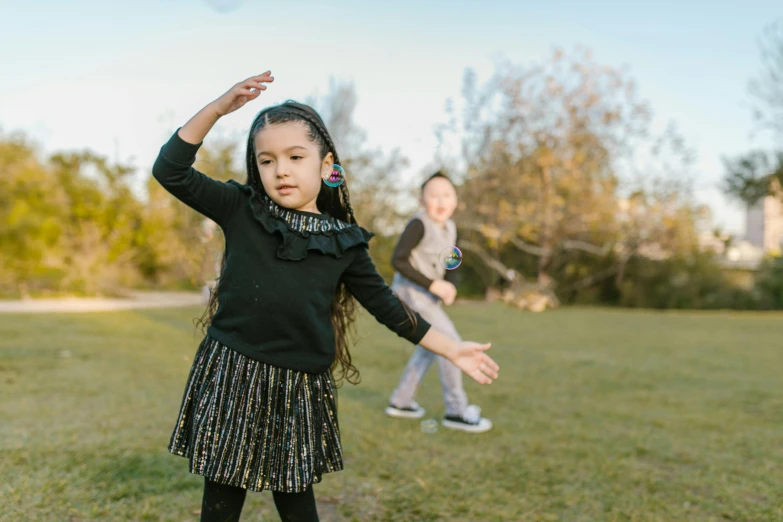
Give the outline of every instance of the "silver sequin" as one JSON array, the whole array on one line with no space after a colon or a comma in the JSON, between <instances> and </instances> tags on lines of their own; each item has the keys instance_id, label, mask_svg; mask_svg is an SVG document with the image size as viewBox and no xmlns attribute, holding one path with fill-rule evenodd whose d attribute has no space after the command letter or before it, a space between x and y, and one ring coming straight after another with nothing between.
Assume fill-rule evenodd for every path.
<instances>
[{"instance_id":1,"label":"silver sequin","mask_svg":"<svg viewBox=\"0 0 783 522\"><path fill-rule=\"evenodd\" d=\"M179 415L168 448L171 453L190 459L190 471L218 482L257 491L266 490L301 493L309 484L320 482L322 474L344 469L336 407L336 395L330 372L314 374L271 366L234 351L207 336L198 349L188 379Z\"/></svg>"},{"instance_id":2,"label":"silver sequin","mask_svg":"<svg viewBox=\"0 0 783 522\"><path fill-rule=\"evenodd\" d=\"M266 195L263 199L266 208L264 209L271 215L283 219L287 223L295 230L301 232L305 231L313 233L322 232L338 231L351 226L344 222L334 218L326 216L320 217L303 215L291 210L279 206Z\"/></svg>"}]
</instances>

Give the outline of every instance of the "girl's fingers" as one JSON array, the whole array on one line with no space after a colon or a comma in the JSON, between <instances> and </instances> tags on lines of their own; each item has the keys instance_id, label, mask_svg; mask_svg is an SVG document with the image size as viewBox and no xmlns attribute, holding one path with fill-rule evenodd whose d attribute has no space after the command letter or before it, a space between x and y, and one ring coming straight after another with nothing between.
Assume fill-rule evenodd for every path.
<instances>
[{"instance_id":1,"label":"girl's fingers","mask_svg":"<svg viewBox=\"0 0 783 522\"><path fill-rule=\"evenodd\" d=\"M499 371L499 365L492 359L488 356L484 354L484 363L490 368L495 371Z\"/></svg>"},{"instance_id":2,"label":"girl's fingers","mask_svg":"<svg viewBox=\"0 0 783 522\"><path fill-rule=\"evenodd\" d=\"M252 80L246 80L240 87L247 88L266 89L266 85L258 81Z\"/></svg>"},{"instance_id":3,"label":"girl's fingers","mask_svg":"<svg viewBox=\"0 0 783 522\"><path fill-rule=\"evenodd\" d=\"M492 382L480 371L476 371L471 374L471 376L473 379L481 384L489 384Z\"/></svg>"},{"instance_id":4,"label":"girl's fingers","mask_svg":"<svg viewBox=\"0 0 783 522\"><path fill-rule=\"evenodd\" d=\"M254 96L258 94L262 90L266 90L266 86L261 86L259 87L246 87L239 90L238 93L240 95L250 95Z\"/></svg>"},{"instance_id":5,"label":"girl's fingers","mask_svg":"<svg viewBox=\"0 0 783 522\"><path fill-rule=\"evenodd\" d=\"M264 77L268 77L271 73L271 70L267 70L267 71L261 74L252 76L252 77L247 78L246 82L247 81L252 80L257 80Z\"/></svg>"},{"instance_id":6,"label":"girl's fingers","mask_svg":"<svg viewBox=\"0 0 783 522\"><path fill-rule=\"evenodd\" d=\"M479 375L486 379L488 384L492 382L492 380L497 379L498 377L499 366L490 358L484 355L480 360L477 368Z\"/></svg>"},{"instance_id":7,"label":"girl's fingers","mask_svg":"<svg viewBox=\"0 0 783 522\"><path fill-rule=\"evenodd\" d=\"M266 83L273 81L273 79L269 78L253 77L246 80L236 85L237 88L241 90L244 89L251 89L249 88L265 90L266 88L265 82Z\"/></svg>"},{"instance_id":8,"label":"girl's fingers","mask_svg":"<svg viewBox=\"0 0 783 522\"><path fill-rule=\"evenodd\" d=\"M479 369L485 374L493 379L497 379L498 375L498 369L494 368L487 362L483 362L479 364Z\"/></svg>"},{"instance_id":9,"label":"girl's fingers","mask_svg":"<svg viewBox=\"0 0 783 522\"><path fill-rule=\"evenodd\" d=\"M498 377L498 373L489 368L484 368L483 373L492 379L497 379Z\"/></svg>"},{"instance_id":10,"label":"girl's fingers","mask_svg":"<svg viewBox=\"0 0 783 522\"><path fill-rule=\"evenodd\" d=\"M252 77L247 80L270 82L274 80L274 77L271 76L271 71L268 71L264 73L263 74Z\"/></svg>"}]
</instances>

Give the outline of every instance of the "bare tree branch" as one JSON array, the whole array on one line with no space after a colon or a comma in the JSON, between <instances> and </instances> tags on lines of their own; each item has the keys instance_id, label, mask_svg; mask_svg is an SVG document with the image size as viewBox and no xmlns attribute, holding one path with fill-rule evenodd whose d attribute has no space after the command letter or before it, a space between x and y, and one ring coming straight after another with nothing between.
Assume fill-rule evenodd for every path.
<instances>
[{"instance_id":1,"label":"bare tree branch","mask_svg":"<svg viewBox=\"0 0 783 522\"><path fill-rule=\"evenodd\" d=\"M522 240L516 235L511 233L511 229L516 227L507 227L498 232L498 239L502 241L508 241L521 250L537 256L550 255L553 249L533 245ZM560 246L565 250L579 250L600 256L604 256L612 250L613 243L607 243L601 247L581 240L575 240L565 239L554 247ZM464 229L476 231L487 237L486 229L480 225L467 223L463 224L462 223L458 226Z\"/></svg>"},{"instance_id":2,"label":"bare tree branch","mask_svg":"<svg viewBox=\"0 0 783 522\"><path fill-rule=\"evenodd\" d=\"M600 256L604 256L610 252L613 246L613 243L606 243L604 246L600 247L584 241L578 240L571 240L567 239L562 242L563 248L567 250L579 250Z\"/></svg>"},{"instance_id":3,"label":"bare tree branch","mask_svg":"<svg viewBox=\"0 0 783 522\"><path fill-rule=\"evenodd\" d=\"M770 129L779 134L783 134L783 19L767 26L760 41L760 45L763 68L759 75L749 83L749 92L757 100L754 109L754 118L763 128Z\"/></svg>"},{"instance_id":4,"label":"bare tree branch","mask_svg":"<svg viewBox=\"0 0 783 522\"><path fill-rule=\"evenodd\" d=\"M565 287L557 289L560 292L565 292L585 288L590 286L617 273L619 267L616 264L607 269L590 275Z\"/></svg>"},{"instance_id":5,"label":"bare tree branch","mask_svg":"<svg viewBox=\"0 0 783 522\"><path fill-rule=\"evenodd\" d=\"M551 254L551 249L547 248L540 247L527 243L520 239L515 235L511 235L513 236L503 238L511 242L516 247L525 252L538 256L542 256Z\"/></svg>"},{"instance_id":6,"label":"bare tree branch","mask_svg":"<svg viewBox=\"0 0 783 522\"><path fill-rule=\"evenodd\" d=\"M460 247L464 249L472 252L479 256L486 265L494 270L502 276L505 279L510 281L518 278L516 271L504 265L503 263L491 256L482 248L477 244L468 240L461 239L459 242Z\"/></svg>"}]
</instances>

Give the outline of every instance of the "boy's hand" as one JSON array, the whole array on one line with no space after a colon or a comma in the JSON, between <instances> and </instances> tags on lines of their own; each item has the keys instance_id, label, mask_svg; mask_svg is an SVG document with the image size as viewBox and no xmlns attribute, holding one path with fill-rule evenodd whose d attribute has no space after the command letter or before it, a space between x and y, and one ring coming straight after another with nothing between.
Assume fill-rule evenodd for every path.
<instances>
[{"instance_id":1,"label":"boy's hand","mask_svg":"<svg viewBox=\"0 0 783 522\"><path fill-rule=\"evenodd\" d=\"M456 297L457 291L455 286L450 282L443 280L434 280L430 286L429 291L442 299L447 306L452 304Z\"/></svg>"},{"instance_id":2,"label":"boy's hand","mask_svg":"<svg viewBox=\"0 0 783 522\"><path fill-rule=\"evenodd\" d=\"M211 104L218 116L221 117L237 110L249 101L257 98L261 91L267 88L264 84L274 81L270 70L260 75L251 77L236 84L219 98Z\"/></svg>"},{"instance_id":3,"label":"boy's hand","mask_svg":"<svg viewBox=\"0 0 783 522\"><path fill-rule=\"evenodd\" d=\"M456 287L454 293L454 294L445 299L444 298L444 303L446 306L450 306L454 303L456 296Z\"/></svg>"}]
</instances>

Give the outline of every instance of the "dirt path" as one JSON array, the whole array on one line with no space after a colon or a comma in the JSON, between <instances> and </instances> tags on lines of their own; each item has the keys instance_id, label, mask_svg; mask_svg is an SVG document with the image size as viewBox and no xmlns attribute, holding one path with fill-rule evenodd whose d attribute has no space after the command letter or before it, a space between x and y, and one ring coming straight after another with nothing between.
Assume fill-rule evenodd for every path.
<instances>
[{"instance_id":1,"label":"dirt path","mask_svg":"<svg viewBox=\"0 0 783 522\"><path fill-rule=\"evenodd\" d=\"M126 298L66 298L44 299L14 300L0 300L0 313L76 313L106 311L151 308L168 308L192 306L201 306L205 304L200 293L194 292L133 292Z\"/></svg>"}]
</instances>

